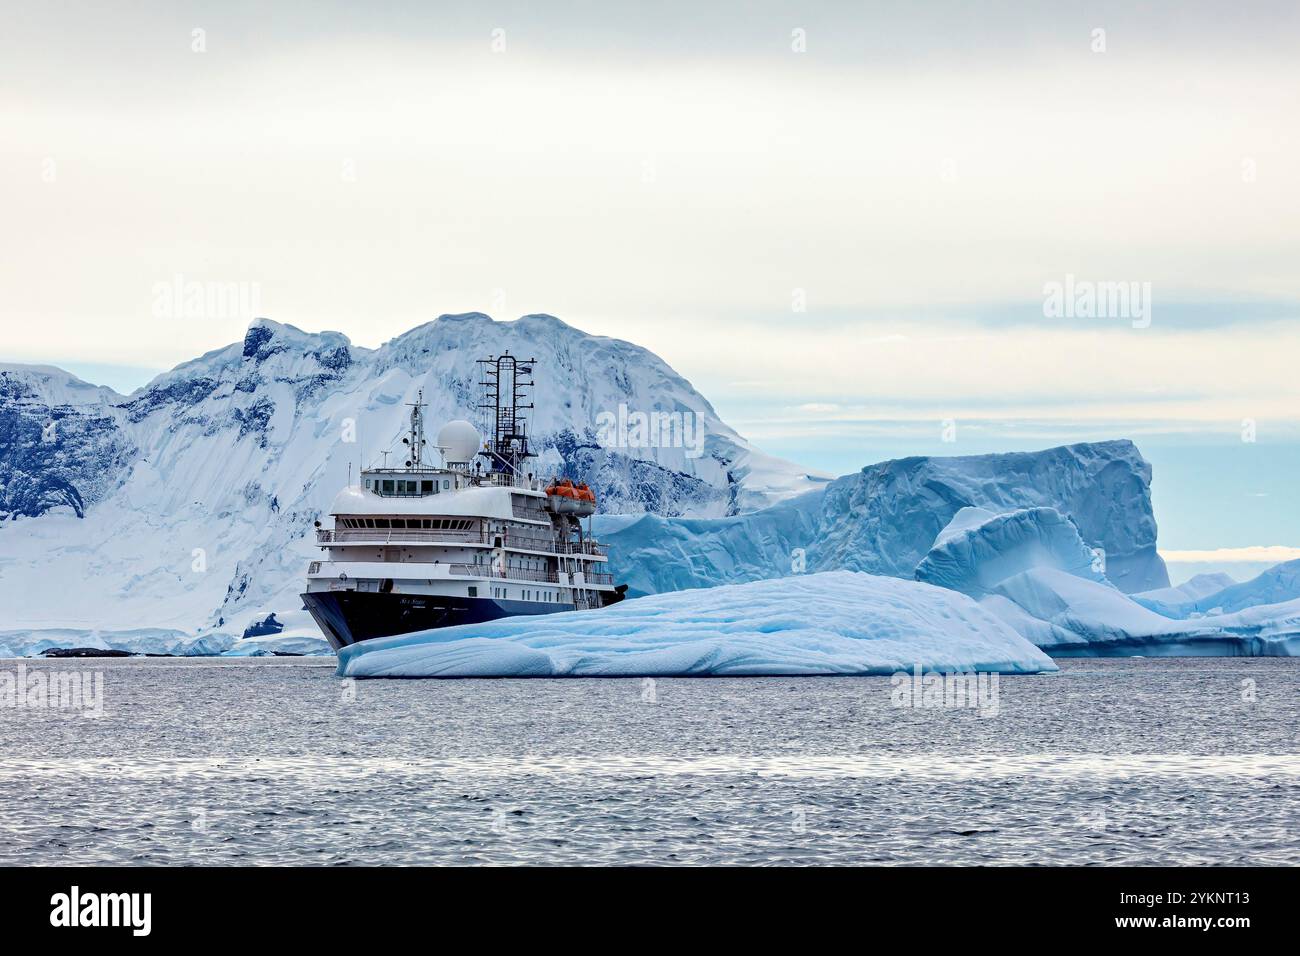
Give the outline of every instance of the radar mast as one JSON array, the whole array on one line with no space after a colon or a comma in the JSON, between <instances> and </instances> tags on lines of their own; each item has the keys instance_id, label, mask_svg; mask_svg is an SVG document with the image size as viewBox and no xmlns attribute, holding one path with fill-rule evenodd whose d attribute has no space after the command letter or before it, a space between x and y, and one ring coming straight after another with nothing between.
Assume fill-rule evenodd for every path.
<instances>
[{"instance_id":1,"label":"radar mast","mask_svg":"<svg viewBox=\"0 0 1300 956\"><path fill-rule=\"evenodd\" d=\"M519 475L525 459L536 456L529 450L526 413L535 407L529 399L528 389L533 386L532 375L535 359L518 359L505 351L499 356L479 360L481 397L478 407L482 418L482 431L487 437L482 455L487 458L489 472Z\"/></svg>"}]
</instances>

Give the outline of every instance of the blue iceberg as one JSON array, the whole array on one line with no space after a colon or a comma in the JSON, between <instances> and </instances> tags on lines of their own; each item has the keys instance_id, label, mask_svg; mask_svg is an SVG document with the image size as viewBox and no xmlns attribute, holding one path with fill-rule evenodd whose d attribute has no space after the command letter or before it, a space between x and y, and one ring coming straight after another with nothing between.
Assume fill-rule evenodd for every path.
<instances>
[{"instance_id":1,"label":"blue iceberg","mask_svg":"<svg viewBox=\"0 0 1300 956\"><path fill-rule=\"evenodd\" d=\"M1162 589L1133 595L1137 602L1163 616L1176 619L1185 619L1212 614L1228 614L1254 607L1284 603L1300 599L1300 559L1278 564L1245 582L1237 583L1224 574L1201 575L1177 589ZM1220 583L1219 587L1211 587L1212 583Z\"/></svg>"},{"instance_id":2,"label":"blue iceberg","mask_svg":"<svg viewBox=\"0 0 1300 956\"><path fill-rule=\"evenodd\" d=\"M835 571L641 597L596 611L563 612L432 630L363 642L340 651L338 674L345 677L643 677L774 675L871 675L903 671L1033 673L1057 670L1048 656L966 595L926 584L850 571Z\"/></svg>"},{"instance_id":3,"label":"blue iceberg","mask_svg":"<svg viewBox=\"0 0 1300 956\"><path fill-rule=\"evenodd\" d=\"M1073 521L1051 508L1022 509L998 514L979 508L963 508L941 532L916 569L917 579L966 593L1032 643L1056 657L1148 655L1159 656L1293 656L1300 648L1300 602L1264 604L1269 598L1294 596L1295 573L1283 565L1248 583L1224 588L1221 577L1208 577L1179 589L1167 588L1137 596L1124 595L1103 574L1105 554L1087 547ZM1181 600L1191 605L1215 606L1214 614L1158 614L1151 604ZM1242 606L1253 599L1261 606Z\"/></svg>"},{"instance_id":4,"label":"blue iceberg","mask_svg":"<svg viewBox=\"0 0 1300 956\"><path fill-rule=\"evenodd\" d=\"M963 508L939 535L930 551L918 564L915 574L917 580L956 590L977 599L987 596L999 582L1030 568L1053 567L1074 575L1105 584L1106 578L1100 569L1104 564L1104 554L1094 551L1084 544L1073 521L1052 508L1041 507L998 514L979 508Z\"/></svg>"},{"instance_id":5,"label":"blue iceberg","mask_svg":"<svg viewBox=\"0 0 1300 956\"><path fill-rule=\"evenodd\" d=\"M1108 579L1125 593L1168 586L1167 571L1156 550L1156 527L1151 505L1151 468L1131 442L1122 440L1059 447L1037 452L948 457L917 457L881 462L835 480L826 487L748 514L716 519L665 518L652 515L595 517L595 533L610 545L612 569L633 595L781 577L799 571L854 570L911 579L939 536L964 509L990 516L1019 510L1049 508L1073 523L1084 547L1104 552Z\"/></svg>"},{"instance_id":6,"label":"blue iceberg","mask_svg":"<svg viewBox=\"0 0 1300 956\"><path fill-rule=\"evenodd\" d=\"M1109 585L1081 578L1055 568L1036 568L1001 581L993 593L980 604L1054 657L1095 656L1293 656L1300 654L1300 600L1248 608L1229 614L1215 614L1187 620L1174 620L1156 613Z\"/></svg>"}]
</instances>

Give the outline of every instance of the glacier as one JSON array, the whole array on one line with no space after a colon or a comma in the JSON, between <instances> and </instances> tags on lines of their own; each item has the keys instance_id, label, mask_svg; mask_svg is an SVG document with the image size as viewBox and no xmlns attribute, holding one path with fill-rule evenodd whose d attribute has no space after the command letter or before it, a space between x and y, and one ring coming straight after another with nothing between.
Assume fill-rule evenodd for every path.
<instances>
[{"instance_id":1,"label":"glacier","mask_svg":"<svg viewBox=\"0 0 1300 956\"><path fill-rule=\"evenodd\" d=\"M352 678L437 677L621 677L890 674L905 671L1035 674L1058 670L1047 655L964 595L930 585L851 571L832 571L647 596L594 611L577 611L459 626L369 641L341 650L337 674Z\"/></svg>"},{"instance_id":2,"label":"glacier","mask_svg":"<svg viewBox=\"0 0 1300 956\"><path fill-rule=\"evenodd\" d=\"M39 657L47 651L65 649L123 652L134 655L259 657L283 655L302 656L333 656L333 650L304 613L291 632L245 638L224 631L209 631L198 634L168 628L43 628L0 631L0 658Z\"/></svg>"}]
</instances>

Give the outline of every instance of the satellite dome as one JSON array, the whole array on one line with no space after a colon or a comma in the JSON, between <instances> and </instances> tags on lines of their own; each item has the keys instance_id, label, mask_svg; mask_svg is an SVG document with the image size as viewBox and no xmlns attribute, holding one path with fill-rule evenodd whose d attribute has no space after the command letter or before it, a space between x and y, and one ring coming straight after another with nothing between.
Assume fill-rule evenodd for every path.
<instances>
[{"instance_id":1,"label":"satellite dome","mask_svg":"<svg viewBox=\"0 0 1300 956\"><path fill-rule=\"evenodd\" d=\"M442 450L447 464L465 464L471 461L481 448L481 439L477 430L469 421L455 420L447 423L439 430L436 443Z\"/></svg>"}]
</instances>

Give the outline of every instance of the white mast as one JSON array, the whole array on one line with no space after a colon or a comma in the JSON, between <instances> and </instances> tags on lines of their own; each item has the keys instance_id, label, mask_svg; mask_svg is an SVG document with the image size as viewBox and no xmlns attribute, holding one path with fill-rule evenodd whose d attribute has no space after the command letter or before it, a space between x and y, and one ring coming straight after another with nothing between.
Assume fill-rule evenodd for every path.
<instances>
[{"instance_id":1,"label":"white mast","mask_svg":"<svg viewBox=\"0 0 1300 956\"><path fill-rule=\"evenodd\" d=\"M416 403L410 403L412 408L410 434L406 441L411 447L411 456L406 466L416 469L422 468L422 449L425 443L423 418L421 410L423 406L422 389L418 391Z\"/></svg>"}]
</instances>

